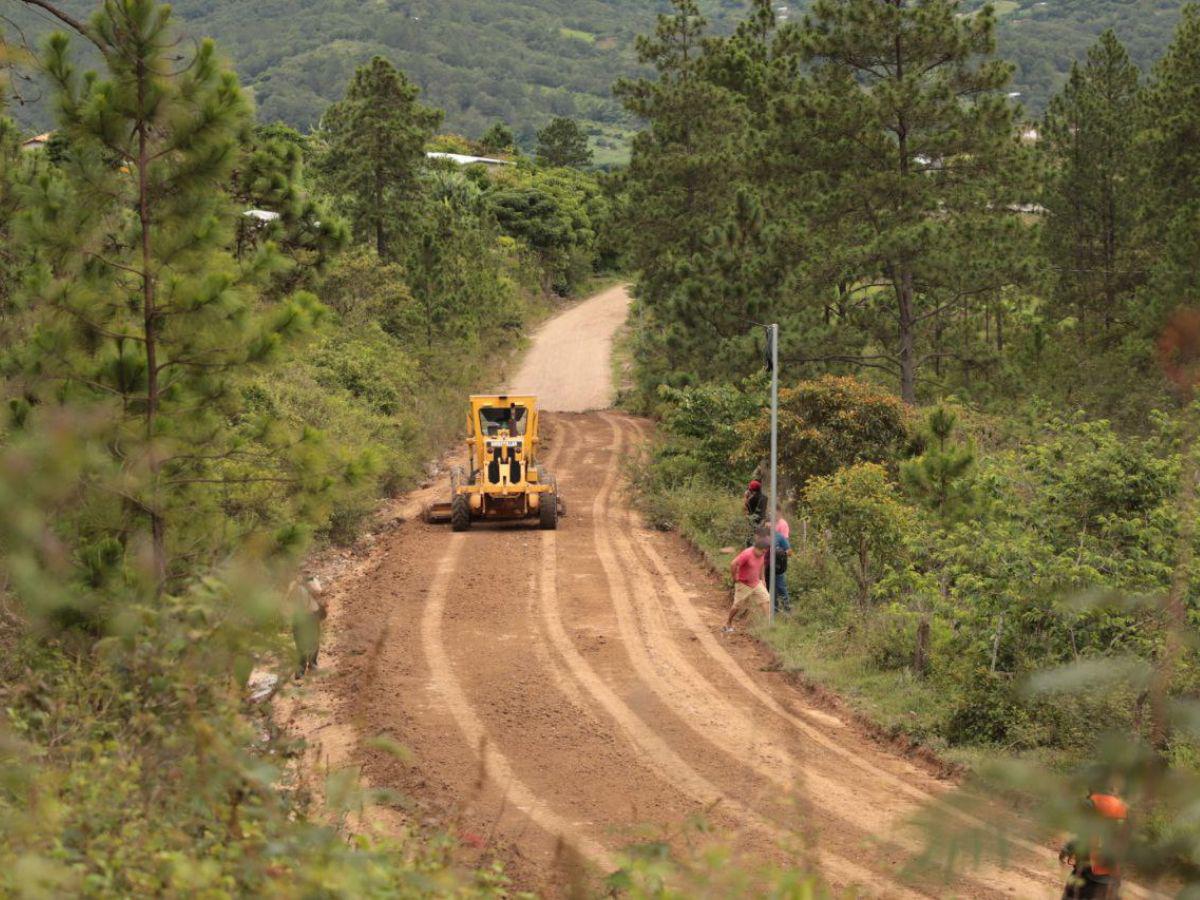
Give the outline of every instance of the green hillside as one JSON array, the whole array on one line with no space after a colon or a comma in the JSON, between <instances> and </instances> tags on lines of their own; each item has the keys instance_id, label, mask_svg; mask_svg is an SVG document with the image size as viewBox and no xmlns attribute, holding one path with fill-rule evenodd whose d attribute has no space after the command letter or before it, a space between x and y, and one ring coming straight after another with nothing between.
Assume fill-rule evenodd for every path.
<instances>
[{"instance_id":1,"label":"green hillside","mask_svg":"<svg viewBox=\"0 0 1200 900\"><path fill-rule=\"evenodd\" d=\"M637 71L634 36L651 31L655 15L669 5L659 0L260 0L180 0L174 5L178 18L193 37L213 36L257 101L261 121L280 120L305 130L315 125L326 105L341 95L355 67L379 53L409 74L430 103L446 110L446 129L476 137L498 118L512 124L522 146L532 147L535 131L554 115L567 115L586 122L601 160L618 158L633 124L611 95L614 79ZM1032 112L1040 114L1048 97L1062 84L1074 58L1079 58L1104 28L1114 27L1138 64L1146 68L1161 53L1178 18L1181 0L1003 0L995 5L1001 17L1000 47L1017 66L1014 88ZM717 32L729 32L745 8L745 0L709 0L701 5ZM0 0L0 7L35 40L48 28L45 18L23 10L17 0ZM49 112L35 101L16 114L22 124L34 129L49 122ZM809 0L781 0L776 8L793 21L802 16ZM96 7L92 0L69 0L62 5L83 16ZM967 0L967 8L982 6L981 0Z\"/></svg>"},{"instance_id":2,"label":"green hillside","mask_svg":"<svg viewBox=\"0 0 1200 900\"><path fill-rule=\"evenodd\" d=\"M999 17L998 41L1000 53L1015 63L1014 90L1021 92L1023 101L1032 112L1040 114L1048 100L1064 84L1072 62L1080 58L1106 29L1114 29L1136 63L1146 71L1163 53L1179 20L1183 0L1000 0L992 3ZM976 0L975 7L984 5Z\"/></svg>"},{"instance_id":3,"label":"green hillside","mask_svg":"<svg viewBox=\"0 0 1200 900\"><path fill-rule=\"evenodd\" d=\"M193 37L214 37L256 99L260 121L283 121L305 130L315 125L328 104L341 96L355 68L375 55L383 55L403 70L420 87L427 102L446 110L446 130L477 136L498 119L511 123L522 145L532 147L536 132L551 116L563 115L587 121L602 154L606 144L623 143L629 119L611 95L613 80L636 69L635 36L653 29L654 16L668 5L638 0L283 0L181 0L174 5L178 23ZM49 27L45 16L21 9L17 0L0 0L0 9L35 39ZM717 0L703 5L713 22L726 31L743 5L739 0ZM35 103L15 113L28 128L48 123L50 111ZM83 17L97 6L91 0L68 0L61 5Z\"/></svg>"}]
</instances>

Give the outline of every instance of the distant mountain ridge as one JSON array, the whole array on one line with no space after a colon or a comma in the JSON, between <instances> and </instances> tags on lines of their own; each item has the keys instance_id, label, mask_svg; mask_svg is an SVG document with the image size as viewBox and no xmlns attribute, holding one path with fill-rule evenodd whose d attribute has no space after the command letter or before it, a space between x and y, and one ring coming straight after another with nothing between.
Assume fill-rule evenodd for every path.
<instances>
[{"instance_id":1,"label":"distant mountain ridge","mask_svg":"<svg viewBox=\"0 0 1200 900\"><path fill-rule=\"evenodd\" d=\"M425 100L446 110L446 129L476 136L498 119L511 124L523 146L532 146L536 130L555 114L580 119L590 131L603 159L606 148L616 155L635 125L610 94L615 78L639 71L633 46L637 35L652 30L656 14L669 8L665 0L177 0L174 5L178 23L190 37L212 36L255 95L261 121L283 121L305 130L315 125L327 104L340 97L355 67L378 53L392 60L422 88ZM1032 114L1038 114L1066 78L1072 59L1080 57L1103 29L1114 26L1140 66L1149 67L1170 41L1183 0L997 0L993 4L1000 18L1000 50L1016 64L1014 87ZM729 32L745 9L745 0L706 0L701 4L717 31ZM12 0L0 0L0 6L35 37L48 28L44 18L17 9ZM48 124L48 111L35 104L15 113L28 128ZM778 0L791 22L802 17L809 0ZM64 6L85 17L95 6L94 0L64 0ZM964 10L978 9L983 0L964 0Z\"/></svg>"}]
</instances>

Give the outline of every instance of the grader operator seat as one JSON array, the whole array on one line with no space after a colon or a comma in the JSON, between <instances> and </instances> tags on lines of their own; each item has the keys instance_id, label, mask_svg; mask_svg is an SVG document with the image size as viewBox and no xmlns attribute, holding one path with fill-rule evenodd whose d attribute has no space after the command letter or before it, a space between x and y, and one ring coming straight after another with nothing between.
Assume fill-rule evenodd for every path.
<instances>
[{"instance_id":1,"label":"grader operator seat","mask_svg":"<svg viewBox=\"0 0 1200 900\"><path fill-rule=\"evenodd\" d=\"M427 511L427 520L433 522L450 521L455 530L465 530L477 520L512 520L537 518L542 528L556 529L561 506L554 480L537 465L539 442L537 400L531 396L482 395L471 397L467 421L468 468L457 467L452 474L450 503L434 503Z\"/></svg>"},{"instance_id":2,"label":"grader operator seat","mask_svg":"<svg viewBox=\"0 0 1200 900\"><path fill-rule=\"evenodd\" d=\"M520 449L524 443L515 439L525 437L529 415L528 408L512 403L507 407L480 407L479 412L479 425L488 449L487 468L487 482L492 485L500 484L506 480L510 485L521 482L523 472Z\"/></svg>"}]
</instances>

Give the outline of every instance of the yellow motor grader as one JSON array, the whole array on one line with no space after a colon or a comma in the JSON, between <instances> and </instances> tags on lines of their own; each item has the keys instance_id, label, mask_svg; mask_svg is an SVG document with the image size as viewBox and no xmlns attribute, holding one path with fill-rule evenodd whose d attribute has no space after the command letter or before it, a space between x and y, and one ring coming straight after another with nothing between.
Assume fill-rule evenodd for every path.
<instances>
[{"instance_id":1,"label":"yellow motor grader","mask_svg":"<svg viewBox=\"0 0 1200 900\"><path fill-rule=\"evenodd\" d=\"M450 523L454 531L467 531L474 521L537 519L541 529L555 530L562 507L554 479L536 463L539 443L537 399L533 396L471 395L467 423L467 441L469 472L460 466L452 470L450 502L431 504L426 511L426 520L431 523Z\"/></svg>"}]
</instances>

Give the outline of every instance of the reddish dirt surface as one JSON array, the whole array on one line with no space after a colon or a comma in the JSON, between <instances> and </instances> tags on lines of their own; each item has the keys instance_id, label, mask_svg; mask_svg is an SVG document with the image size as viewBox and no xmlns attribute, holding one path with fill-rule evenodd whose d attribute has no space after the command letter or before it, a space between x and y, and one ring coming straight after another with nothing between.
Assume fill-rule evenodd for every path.
<instances>
[{"instance_id":1,"label":"reddish dirt surface","mask_svg":"<svg viewBox=\"0 0 1200 900\"><path fill-rule=\"evenodd\" d=\"M694 843L686 823L700 817L748 862L816 866L833 886L882 897L1052 897L1060 890L1061 872L1047 850L1027 844L1003 865L989 864L951 881L901 881L897 874L921 846L908 818L954 786L822 707L771 667L765 650L750 638L719 633L728 599L724 587L677 536L646 530L625 494L624 462L651 435L648 423L614 412L558 413L543 417L545 462L556 475L569 512L555 533L519 527L477 527L460 535L412 515L421 503L448 490L440 483L408 499L404 519L376 540L361 563L335 582L325 670L296 722L318 748L322 765L358 765L369 785L397 792L393 820L452 828L465 838L464 860L498 855L519 887L559 896L580 879L595 884L631 842L660 838L682 853ZM575 373L600 371L587 363L560 370L543 364L536 345L516 385L543 394L558 409L569 408L572 395L594 403L598 388L572 384ZM612 336L578 334L574 352L581 361L599 340L606 356ZM610 292L595 299L609 308L589 313L620 325L613 310L628 299ZM411 750L411 759L399 759L372 746L384 734Z\"/></svg>"},{"instance_id":2,"label":"reddish dirt surface","mask_svg":"<svg viewBox=\"0 0 1200 900\"><path fill-rule=\"evenodd\" d=\"M614 337L626 320L631 300L625 287L615 286L569 309L546 322L533 337L532 348L508 386L512 393L537 393L543 411L581 412L608 408L612 401L611 357Z\"/></svg>"}]
</instances>

